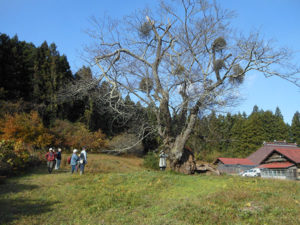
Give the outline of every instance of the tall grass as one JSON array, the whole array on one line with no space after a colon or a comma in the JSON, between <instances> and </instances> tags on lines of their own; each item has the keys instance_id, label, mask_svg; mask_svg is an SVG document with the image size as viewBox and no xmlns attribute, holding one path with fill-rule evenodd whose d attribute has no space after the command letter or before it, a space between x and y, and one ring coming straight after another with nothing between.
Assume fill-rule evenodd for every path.
<instances>
[{"instance_id":1,"label":"tall grass","mask_svg":"<svg viewBox=\"0 0 300 225\"><path fill-rule=\"evenodd\" d=\"M90 171L82 177L77 174L72 175L67 172L56 172L52 174L46 174L45 168L27 176L10 179L0 186L0 224L147 224L300 224L299 210L300 206L300 183L292 181L266 180L257 178L251 179L227 176L188 176L167 172L145 170L141 167L139 159L104 156L100 155L89 161L95 165L89 167ZM109 167L118 163L118 169L114 168L114 172L106 171ZM96 165L97 157L101 160L97 171Z\"/></svg>"}]
</instances>

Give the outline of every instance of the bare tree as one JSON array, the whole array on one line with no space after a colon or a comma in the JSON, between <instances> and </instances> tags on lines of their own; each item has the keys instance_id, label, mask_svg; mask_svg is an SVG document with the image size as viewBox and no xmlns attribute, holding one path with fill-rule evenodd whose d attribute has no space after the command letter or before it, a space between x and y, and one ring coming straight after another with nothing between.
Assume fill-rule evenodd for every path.
<instances>
[{"instance_id":1,"label":"bare tree","mask_svg":"<svg viewBox=\"0 0 300 225\"><path fill-rule=\"evenodd\" d=\"M299 86L298 69L289 64L291 53L286 48L277 48L270 42L262 40L258 32L254 32L247 36L237 34L230 27L230 20L235 16L232 12L222 9L214 2L203 0L183 0L161 3L156 13L152 13L149 9L137 12L133 15L125 18L121 21L115 21L107 19L99 21L93 18L94 25L98 29L88 32L97 42L89 51L93 56L94 62L100 69L99 80L104 79L113 87L110 95L113 97L114 90L118 90L119 94L129 93L133 98L137 99L145 106L154 106L156 121L155 128L163 141L163 146L168 153L172 168L186 173L192 173L194 169L194 162L184 160L184 147L194 127L197 117L206 110L231 104L238 97L237 93L238 87L243 81L249 71L254 70L261 72L265 77L278 76L293 82Z\"/></svg>"}]
</instances>

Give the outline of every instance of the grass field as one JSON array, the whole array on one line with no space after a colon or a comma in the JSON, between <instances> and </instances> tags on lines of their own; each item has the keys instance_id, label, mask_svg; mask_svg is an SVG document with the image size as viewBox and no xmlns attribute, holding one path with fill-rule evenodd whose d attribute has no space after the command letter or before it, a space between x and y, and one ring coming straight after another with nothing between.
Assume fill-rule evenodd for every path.
<instances>
[{"instance_id":1,"label":"grass field","mask_svg":"<svg viewBox=\"0 0 300 225\"><path fill-rule=\"evenodd\" d=\"M300 183L292 181L269 180L245 178L230 176L207 176L203 175L187 176L169 172L151 171L141 167L142 160L137 158L126 158L101 155L89 156L89 161L87 167L87 172L83 177L76 174L71 175L68 168L64 166L63 171L46 174L46 168L41 168L27 175L8 179L0 186L0 224L148 224L266 224L300 224Z\"/></svg>"}]
</instances>

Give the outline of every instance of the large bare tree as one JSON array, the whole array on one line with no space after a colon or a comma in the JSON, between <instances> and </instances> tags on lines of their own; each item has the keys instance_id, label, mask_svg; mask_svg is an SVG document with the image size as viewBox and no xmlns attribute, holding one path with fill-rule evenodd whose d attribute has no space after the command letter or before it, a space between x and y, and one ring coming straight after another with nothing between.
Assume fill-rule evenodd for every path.
<instances>
[{"instance_id":1,"label":"large bare tree","mask_svg":"<svg viewBox=\"0 0 300 225\"><path fill-rule=\"evenodd\" d=\"M95 38L96 44L88 50L93 56L94 62L100 69L99 80L104 79L112 86L111 98L115 89L119 94L129 93L133 99L139 100L144 106L152 106L156 116L155 128L163 141L163 147L168 153L172 168L186 173L192 173L195 167L194 162L187 161L188 157L184 155L184 147L194 127L197 117L207 109L226 106L238 97L237 90L249 71L256 70L266 77L273 76L278 76L299 85L298 70L290 64L291 53L285 48L278 48L271 43L260 38L259 32L253 32L247 36L239 34L230 28L230 20L234 17L233 13L227 10L223 10L214 2L203 0L180 0L182 1L161 2L155 13L148 9L138 12L119 21L106 19L100 20L93 19L96 29L89 32L91 36Z\"/></svg>"}]
</instances>

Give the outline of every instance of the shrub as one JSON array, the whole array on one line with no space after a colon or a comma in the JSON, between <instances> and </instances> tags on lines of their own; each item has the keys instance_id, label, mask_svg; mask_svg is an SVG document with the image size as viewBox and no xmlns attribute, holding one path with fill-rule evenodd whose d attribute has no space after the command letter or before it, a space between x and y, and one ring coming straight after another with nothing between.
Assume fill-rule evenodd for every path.
<instances>
[{"instance_id":1,"label":"shrub","mask_svg":"<svg viewBox=\"0 0 300 225\"><path fill-rule=\"evenodd\" d=\"M222 152L219 152L215 150L210 150L212 151L203 151L196 153L195 152L195 156L196 160L203 161L211 163L213 163L217 158L222 156Z\"/></svg>"},{"instance_id":2,"label":"shrub","mask_svg":"<svg viewBox=\"0 0 300 225\"><path fill-rule=\"evenodd\" d=\"M10 141L2 140L0 143L0 175L13 175L17 174L21 171L23 171L32 166L38 165L42 162L41 161L38 156L38 155L30 151L30 147L20 141L14 142L16 141Z\"/></svg>"},{"instance_id":3,"label":"shrub","mask_svg":"<svg viewBox=\"0 0 300 225\"><path fill-rule=\"evenodd\" d=\"M42 121L37 112L33 111L29 114L23 113L19 114L17 113L12 115L6 114L0 123L0 128L1 134L0 138L6 140L12 140L16 142L19 142L28 144L38 148L43 148L51 144L53 140L54 136L48 133L48 129L44 127Z\"/></svg>"},{"instance_id":4,"label":"shrub","mask_svg":"<svg viewBox=\"0 0 300 225\"><path fill-rule=\"evenodd\" d=\"M143 166L147 168L154 169L154 170L158 170L159 168L159 159L158 155L153 152L148 152L146 156L144 158Z\"/></svg>"},{"instance_id":5,"label":"shrub","mask_svg":"<svg viewBox=\"0 0 300 225\"><path fill-rule=\"evenodd\" d=\"M140 141L139 136L138 138L135 134L123 133L114 137L109 141L108 145L108 149L113 150L125 150L121 152L123 153L136 155L141 156L142 156L144 152L144 147L142 141Z\"/></svg>"},{"instance_id":6,"label":"shrub","mask_svg":"<svg viewBox=\"0 0 300 225\"><path fill-rule=\"evenodd\" d=\"M55 145L59 145L68 148L80 148L85 146L92 152L96 152L101 149L106 147L107 143L106 137L100 129L95 132L90 132L87 128L83 123L72 123L68 121L56 120L53 127L50 129L52 133L55 137Z\"/></svg>"}]
</instances>

